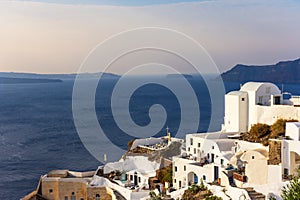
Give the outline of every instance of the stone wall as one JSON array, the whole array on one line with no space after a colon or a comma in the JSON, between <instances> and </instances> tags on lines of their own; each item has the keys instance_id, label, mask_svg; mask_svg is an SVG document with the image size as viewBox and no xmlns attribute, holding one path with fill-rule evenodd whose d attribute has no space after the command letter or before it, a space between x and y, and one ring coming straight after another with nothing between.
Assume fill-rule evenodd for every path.
<instances>
[{"instance_id":1,"label":"stone wall","mask_svg":"<svg viewBox=\"0 0 300 200\"><path fill-rule=\"evenodd\" d=\"M98 195L100 196L100 200L112 200L112 196L107 193L107 191L106 187L88 187L87 190L87 196L88 196L87 200L96 200L96 196Z\"/></svg>"},{"instance_id":2,"label":"stone wall","mask_svg":"<svg viewBox=\"0 0 300 200\"><path fill-rule=\"evenodd\" d=\"M282 147L281 142L280 140L269 140L269 159L268 164L271 165L277 165L281 163L282 162L281 157L281 151Z\"/></svg>"}]
</instances>

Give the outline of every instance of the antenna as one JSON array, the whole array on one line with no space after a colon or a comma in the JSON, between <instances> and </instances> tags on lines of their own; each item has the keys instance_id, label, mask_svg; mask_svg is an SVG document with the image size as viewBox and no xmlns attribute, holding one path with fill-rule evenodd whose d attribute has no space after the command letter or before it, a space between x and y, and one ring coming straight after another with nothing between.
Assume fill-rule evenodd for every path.
<instances>
[{"instance_id":1,"label":"antenna","mask_svg":"<svg viewBox=\"0 0 300 200\"><path fill-rule=\"evenodd\" d=\"M281 91L282 95L284 92L283 88L284 89L283 84L282 83Z\"/></svg>"}]
</instances>

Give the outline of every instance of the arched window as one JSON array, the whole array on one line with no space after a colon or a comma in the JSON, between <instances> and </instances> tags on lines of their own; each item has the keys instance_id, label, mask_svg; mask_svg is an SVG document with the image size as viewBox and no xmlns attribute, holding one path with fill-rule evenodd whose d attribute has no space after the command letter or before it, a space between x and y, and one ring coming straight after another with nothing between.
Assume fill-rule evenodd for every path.
<instances>
[{"instance_id":1,"label":"arched window","mask_svg":"<svg viewBox=\"0 0 300 200\"><path fill-rule=\"evenodd\" d=\"M100 200L100 195L98 194L96 194L96 200Z\"/></svg>"}]
</instances>

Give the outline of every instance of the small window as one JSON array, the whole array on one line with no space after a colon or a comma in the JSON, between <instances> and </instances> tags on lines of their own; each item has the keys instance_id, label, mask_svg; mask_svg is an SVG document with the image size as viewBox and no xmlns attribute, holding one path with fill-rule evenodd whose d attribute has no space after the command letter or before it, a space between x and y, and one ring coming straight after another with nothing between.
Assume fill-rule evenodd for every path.
<instances>
[{"instance_id":1,"label":"small window","mask_svg":"<svg viewBox=\"0 0 300 200\"><path fill-rule=\"evenodd\" d=\"M254 155L253 157L252 155L252 159L255 159Z\"/></svg>"},{"instance_id":2,"label":"small window","mask_svg":"<svg viewBox=\"0 0 300 200\"><path fill-rule=\"evenodd\" d=\"M71 198L71 200L76 200L76 196L72 195Z\"/></svg>"},{"instance_id":3,"label":"small window","mask_svg":"<svg viewBox=\"0 0 300 200\"><path fill-rule=\"evenodd\" d=\"M184 171L186 171L186 166L184 166Z\"/></svg>"},{"instance_id":4,"label":"small window","mask_svg":"<svg viewBox=\"0 0 300 200\"><path fill-rule=\"evenodd\" d=\"M208 154L207 153L207 158L210 159L210 155Z\"/></svg>"},{"instance_id":5,"label":"small window","mask_svg":"<svg viewBox=\"0 0 300 200\"><path fill-rule=\"evenodd\" d=\"M196 148L194 148L194 154L196 154Z\"/></svg>"},{"instance_id":6,"label":"small window","mask_svg":"<svg viewBox=\"0 0 300 200\"><path fill-rule=\"evenodd\" d=\"M133 178L133 175L130 175L130 179L132 182Z\"/></svg>"},{"instance_id":7,"label":"small window","mask_svg":"<svg viewBox=\"0 0 300 200\"><path fill-rule=\"evenodd\" d=\"M214 149L214 146L212 146L212 149Z\"/></svg>"},{"instance_id":8,"label":"small window","mask_svg":"<svg viewBox=\"0 0 300 200\"><path fill-rule=\"evenodd\" d=\"M179 181L179 188L181 188L181 181Z\"/></svg>"},{"instance_id":9,"label":"small window","mask_svg":"<svg viewBox=\"0 0 300 200\"><path fill-rule=\"evenodd\" d=\"M190 147L188 147L188 151L190 151Z\"/></svg>"},{"instance_id":10,"label":"small window","mask_svg":"<svg viewBox=\"0 0 300 200\"><path fill-rule=\"evenodd\" d=\"M174 183L176 183L176 179L174 179Z\"/></svg>"},{"instance_id":11,"label":"small window","mask_svg":"<svg viewBox=\"0 0 300 200\"><path fill-rule=\"evenodd\" d=\"M72 196L73 195L76 193L72 192Z\"/></svg>"},{"instance_id":12,"label":"small window","mask_svg":"<svg viewBox=\"0 0 300 200\"><path fill-rule=\"evenodd\" d=\"M224 165L224 161L225 160L221 159L221 165Z\"/></svg>"},{"instance_id":13,"label":"small window","mask_svg":"<svg viewBox=\"0 0 300 200\"><path fill-rule=\"evenodd\" d=\"M177 166L175 166L175 172L177 172Z\"/></svg>"},{"instance_id":14,"label":"small window","mask_svg":"<svg viewBox=\"0 0 300 200\"><path fill-rule=\"evenodd\" d=\"M245 101L245 98L242 98L241 101Z\"/></svg>"},{"instance_id":15,"label":"small window","mask_svg":"<svg viewBox=\"0 0 300 200\"><path fill-rule=\"evenodd\" d=\"M68 200L68 196L66 196L65 195L64 200Z\"/></svg>"},{"instance_id":16,"label":"small window","mask_svg":"<svg viewBox=\"0 0 300 200\"><path fill-rule=\"evenodd\" d=\"M80 200L84 200L84 198L80 198Z\"/></svg>"},{"instance_id":17,"label":"small window","mask_svg":"<svg viewBox=\"0 0 300 200\"><path fill-rule=\"evenodd\" d=\"M198 143L198 147L202 146L201 145L201 143Z\"/></svg>"},{"instance_id":18,"label":"small window","mask_svg":"<svg viewBox=\"0 0 300 200\"><path fill-rule=\"evenodd\" d=\"M190 145L193 145L193 138L191 138L190 141Z\"/></svg>"},{"instance_id":19,"label":"small window","mask_svg":"<svg viewBox=\"0 0 300 200\"><path fill-rule=\"evenodd\" d=\"M141 177L138 177L138 182L141 183Z\"/></svg>"},{"instance_id":20,"label":"small window","mask_svg":"<svg viewBox=\"0 0 300 200\"><path fill-rule=\"evenodd\" d=\"M206 180L206 176L204 174L203 176L203 180L205 181Z\"/></svg>"},{"instance_id":21,"label":"small window","mask_svg":"<svg viewBox=\"0 0 300 200\"><path fill-rule=\"evenodd\" d=\"M53 189L49 189L49 193L52 193L53 191Z\"/></svg>"}]
</instances>

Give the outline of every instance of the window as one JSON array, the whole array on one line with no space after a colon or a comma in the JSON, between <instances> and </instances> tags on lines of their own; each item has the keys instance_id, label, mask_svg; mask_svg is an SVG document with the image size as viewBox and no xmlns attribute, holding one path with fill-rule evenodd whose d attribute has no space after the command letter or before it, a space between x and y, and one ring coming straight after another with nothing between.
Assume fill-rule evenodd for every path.
<instances>
[{"instance_id":1,"label":"window","mask_svg":"<svg viewBox=\"0 0 300 200\"><path fill-rule=\"evenodd\" d=\"M204 174L202 179L205 181L206 180L206 176Z\"/></svg>"},{"instance_id":2,"label":"window","mask_svg":"<svg viewBox=\"0 0 300 200\"><path fill-rule=\"evenodd\" d=\"M270 89L270 87L266 87L266 93L269 94L270 92L271 87Z\"/></svg>"},{"instance_id":3,"label":"window","mask_svg":"<svg viewBox=\"0 0 300 200\"><path fill-rule=\"evenodd\" d=\"M259 105L263 105L263 96L259 96L258 103Z\"/></svg>"},{"instance_id":4,"label":"window","mask_svg":"<svg viewBox=\"0 0 300 200\"><path fill-rule=\"evenodd\" d=\"M138 177L138 181L140 184L141 180L141 177Z\"/></svg>"},{"instance_id":5,"label":"window","mask_svg":"<svg viewBox=\"0 0 300 200\"><path fill-rule=\"evenodd\" d=\"M73 195L76 193L72 192L72 196Z\"/></svg>"},{"instance_id":6,"label":"window","mask_svg":"<svg viewBox=\"0 0 300 200\"><path fill-rule=\"evenodd\" d=\"M71 198L71 200L76 200L76 196L72 195Z\"/></svg>"},{"instance_id":7,"label":"window","mask_svg":"<svg viewBox=\"0 0 300 200\"><path fill-rule=\"evenodd\" d=\"M64 200L68 200L68 196L66 196L65 195Z\"/></svg>"},{"instance_id":8,"label":"window","mask_svg":"<svg viewBox=\"0 0 300 200\"><path fill-rule=\"evenodd\" d=\"M49 189L49 193L52 193L53 191L53 189Z\"/></svg>"},{"instance_id":9,"label":"window","mask_svg":"<svg viewBox=\"0 0 300 200\"><path fill-rule=\"evenodd\" d=\"M252 155L252 159L255 159L254 155L253 157Z\"/></svg>"},{"instance_id":10,"label":"window","mask_svg":"<svg viewBox=\"0 0 300 200\"><path fill-rule=\"evenodd\" d=\"M84 198L80 198L80 200L84 200Z\"/></svg>"},{"instance_id":11,"label":"window","mask_svg":"<svg viewBox=\"0 0 300 200\"><path fill-rule=\"evenodd\" d=\"M190 138L190 145L193 145L193 138Z\"/></svg>"},{"instance_id":12,"label":"window","mask_svg":"<svg viewBox=\"0 0 300 200\"><path fill-rule=\"evenodd\" d=\"M181 181L179 181L179 188L181 188Z\"/></svg>"},{"instance_id":13,"label":"window","mask_svg":"<svg viewBox=\"0 0 300 200\"><path fill-rule=\"evenodd\" d=\"M174 179L174 183L176 183L176 179Z\"/></svg>"},{"instance_id":14,"label":"window","mask_svg":"<svg viewBox=\"0 0 300 200\"><path fill-rule=\"evenodd\" d=\"M284 175L288 175L289 174L289 170L286 168L284 168Z\"/></svg>"},{"instance_id":15,"label":"window","mask_svg":"<svg viewBox=\"0 0 300 200\"><path fill-rule=\"evenodd\" d=\"M133 175L130 175L130 179L132 182L133 178Z\"/></svg>"},{"instance_id":16,"label":"window","mask_svg":"<svg viewBox=\"0 0 300 200\"><path fill-rule=\"evenodd\" d=\"M186 171L186 166L184 166L184 171Z\"/></svg>"},{"instance_id":17,"label":"window","mask_svg":"<svg viewBox=\"0 0 300 200\"><path fill-rule=\"evenodd\" d=\"M212 149L214 149L214 146L212 146Z\"/></svg>"},{"instance_id":18,"label":"window","mask_svg":"<svg viewBox=\"0 0 300 200\"><path fill-rule=\"evenodd\" d=\"M177 172L177 166L175 166L175 172Z\"/></svg>"},{"instance_id":19,"label":"window","mask_svg":"<svg viewBox=\"0 0 300 200\"><path fill-rule=\"evenodd\" d=\"M210 155L208 154L207 153L207 158L210 159Z\"/></svg>"},{"instance_id":20,"label":"window","mask_svg":"<svg viewBox=\"0 0 300 200\"><path fill-rule=\"evenodd\" d=\"M190 151L190 147L188 147L188 151Z\"/></svg>"},{"instance_id":21,"label":"window","mask_svg":"<svg viewBox=\"0 0 300 200\"><path fill-rule=\"evenodd\" d=\"M196 154L196 148L194 148L194 154Z\"/></svg>"},{"instance_id":22,"label":"window","mask_svg":"<svg viewBox=\"0 0 300 200\"><path fill-rule=\"evenodd\" d=\"M224 165L224 161L225 160L221 159L221 165Z\"/></svg>"},{"instance_id":23,"label":"window","mask_svg":"<svg viewBox=\"0 0 300 200\"><path fill-rule=\"evenodd\" d=\"M241 101L245 101L245 98L242 98Z\"/></svg>"},{"instance_id":24,"label":"window","mask_svg":"<svg viewBox=\"0 0 300 200\"><path fill-rule=\"evenodd\" d=\"M202 146L200 145L202 144L198 143L198 147Z\"/></svg>"}]
</instances>

